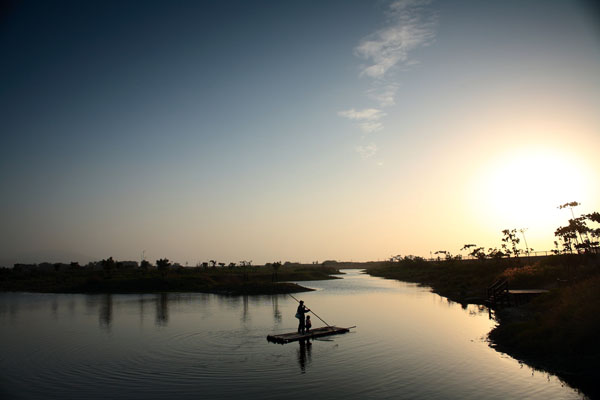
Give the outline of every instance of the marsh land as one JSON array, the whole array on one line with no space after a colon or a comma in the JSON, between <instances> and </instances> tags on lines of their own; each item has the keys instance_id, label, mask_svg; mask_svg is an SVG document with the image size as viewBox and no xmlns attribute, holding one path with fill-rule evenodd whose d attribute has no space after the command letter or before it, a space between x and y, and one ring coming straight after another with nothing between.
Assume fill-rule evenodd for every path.
<instances>
[{"instance_id":1,"label":"marsh land","mask_svg":"<svg viewBox=\"0 0 600 400\"><path fill-rule=\"evenodd\" d=\"M198 267L194 268L171 268L162 270L134 268L114 268L110 270L93 270L77 266L71 266L63 270L53 271L46 271L35 268L25 269L0 269L0 291L18 291L52 293L145 293L168 292L195 292L225 294L281 294L307 291L312 290L289 281L305 281L329 279L335 279L334 274L340 274L337 268L318 265L308 265L295 264L287 266L282 266L275 271L271 266L252 266L229 268Z\"/></svg>"},{"instance_id":2,"label":"marsh land","mask_svg":"<svg viewBox=\"0 0 600 400\"><path fill-rule=\"evenodd\" d=\"M600 329L600 255L563 254L544 257L519 258L492 260L458 260L431 262L409 258L396 262L370 263L366 270L372 275L430 286L433 291L453 301L463 304L471 303L484 304L487 286L499 279L507 279L510 289L548 289L549 292L538 296L526 304L515 307L499 307L494 310L495 317L499 323L489 334L490 343L494 347L541 370L551 372L594 399L600 396L597 383L600 378L597 361L600 357L600 346L596 336Z\"/></svg>"}]
</instances>

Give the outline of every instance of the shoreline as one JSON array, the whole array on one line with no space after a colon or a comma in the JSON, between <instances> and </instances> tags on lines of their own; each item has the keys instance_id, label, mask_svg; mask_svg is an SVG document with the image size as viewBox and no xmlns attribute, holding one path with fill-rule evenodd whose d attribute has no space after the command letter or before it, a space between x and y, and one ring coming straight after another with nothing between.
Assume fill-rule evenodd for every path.
<instances>
[{"instance_id":1,"label":"shoreline","mask_svg":"<svg viewBox=\"0 0 600 400\"><path fill-rule=\"evenodd\" d=\"M591 399L600 398L600 393L597 383L600 377L597 367L597 361L600 351L595 336L600 325L600 316L597 311L600 306L600 259L574 255L568 257L552 256L529 265L523 260L470 260L447 262L423 262L410 260L399 262L381 262L363 266L367 274L427 286L435 293L457 303L484 305L487 286L499 278L507 279L512 289L541 288L550 290L548 294L541 295L526 304L494 309L494 315L498 325L488 333L488 343L492 348L528 365L534 369L550 373Z\"/></svg>"},{"instance_id":2,"label":"shoreline","mask_svg":"<svg viewBox=\"0 0 600 400\"><path fill-rule=\"evenodd\" d=\"M269 295L306 292L314 290L292 282L333 279L340 279L333 275L340 273L338 269L313 265L282 267L275 273L265 266L258 266L246 269L214 269L184 268L168 271L119 270L108 272L77 269L59 272L37 271L23 271L4 269L0 270L0 292L70 293L87 294L119 294L164 293L171 292L208 293L228 295Z\"/></svg>"}]
</instances>

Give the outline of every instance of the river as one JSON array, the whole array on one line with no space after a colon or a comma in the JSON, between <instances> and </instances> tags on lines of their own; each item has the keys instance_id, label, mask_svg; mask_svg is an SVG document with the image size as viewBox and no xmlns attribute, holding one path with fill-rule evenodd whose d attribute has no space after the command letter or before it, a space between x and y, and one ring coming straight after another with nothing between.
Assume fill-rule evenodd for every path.
<instances>
[{"instance_id":1,"label":"river","mask_svg":"<svg viewBox=\"0 0 600 400\"><path fill-rule=\"evenodd\" d=\"M98 399L312 399L317 398L372 399L578 399L582 396L553 376L536 371L489 347L484 337L495 326L486 309L471 305L465 308L416 285L373 277L356 270L344 270L343 279L301 283L317 291L296 295L329 324L346 327L357 325L350 333L332 336L306 344L292 343L281 345L266 342L267 334L293 332L298 324L294 316L297 303L289 296L229 296L193 293L111 295L0 293L0 399L56 399L75 398ZM313 328L324 325L313 315Z\"/></svg>"}]
</instances>

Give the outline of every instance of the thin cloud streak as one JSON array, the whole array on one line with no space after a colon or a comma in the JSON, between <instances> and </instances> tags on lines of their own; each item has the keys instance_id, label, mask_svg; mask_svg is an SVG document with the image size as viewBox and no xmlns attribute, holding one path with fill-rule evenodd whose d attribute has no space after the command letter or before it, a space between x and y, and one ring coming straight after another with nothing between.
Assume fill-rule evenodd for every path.
<instances>
[{"instance_id":1,"label":"thin cloud streak","mask_svg":"<svg viewBox=\"0 0 600 400\"><path fill-rule=\"evenodd\" d=\"M378 102L381 107L387 107L395 105L395 97L400 85L392 83L393 84L388 84L381 87L371 89L367 92L370 98Z\"/></svg>"},{"instance_id":2,"label":"thin cloud streak","mask_svg":"<svg viewBox=\"0 0 600 400\"><path fill-rule=\"evenodd\" d=\"M377 120L386 115L385 113L378 109L372 108L360 110L356 110L354 108L338 112L338 115L345 117L352 120L363 121L373 121Z\"/></svg>"},{"instance_id":3,"label":"thin cloud streak","mask_svg":"<svg viewBox=\"0 0 600 400\"><path fill-rule=\"evenodd\" d=\"M396 104L395 99L400 86L397 81L389 78L393 71L406 70L419 62L411 56L411 52L418 48L432 43L435 38L435 15L428 10L426 6L430 4L430 0L399 0L391 3L388 8L386 26L363 38L354 49L354 54L366 60L367 64L361 67L360 76L365 76L372 79L372 87L367 92L368 97L377 102L380 108L392 106ZM387 115L379 108L368 108L361 110L352 109L339 111L338 115L357 122L362 132L369 134L385 129L382 120ZM356 146L356 150L364 159L373 157L377 152L377 145L372 144Z\"/></svg>"},{"instance_id":4,"label":"thin cloud streak","mask_svg":"<svg viewBox=\"0 0 600 400\"><path fill-rule=\"evenodd\" d=\"M338 115L349 119L355 121L359 122L359 125L362 131L366 133L372 133L383 129L383 124L377 120L387 115L379 109L371 108L369 109L358 110L352 109L346 110L338 112Z\"/></svg>"},{"instance_id":5,"label":"thin cloud streak","mask_svg":"<svg viewBox=\"0 0 600 400\"><path fill-rule=\"evenodd\" d=\"M389 70L398 65L411 66L415 61L409 58L409 53L416 48L431 43L435 36L433 18L424 16L424 7L429 1L398 1L391 4L389 13L392 24L374 33L361 41L355 49L355 54L371 62L372 63L362 69L361 74L373 78L380 79L384 77Z\"/></svg>"},{"instance_id":6,"label":"thin cloud streak","mask_svg":"<svg viewBox=\"0 0 600 400\"><path fill-rule=\"evenodd\" d=\"M378 149L375 143L371 143L367 145L360 145L355 147L356 152L360 154L361 158L366 159L371 158L376 154Z\"/></svg>"},{"instance_id":7,"label":"thin cloud streak","mask_svg":"<svg viewBox=\"0 0 600 400\"><path fill-rule=\"evenodd\" d=\"M370 121L362 123L360 125L361 130L366 133L372 133L383 129L383 124L380 122L373 122Z\"/></svg>"}]
</instances>

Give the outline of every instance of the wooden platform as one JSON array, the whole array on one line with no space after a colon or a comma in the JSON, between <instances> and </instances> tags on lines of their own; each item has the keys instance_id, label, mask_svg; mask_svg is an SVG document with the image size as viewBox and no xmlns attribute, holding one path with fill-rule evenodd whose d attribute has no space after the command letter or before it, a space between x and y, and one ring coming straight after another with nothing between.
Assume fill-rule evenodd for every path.
<instances>
[{"instance_id":1,"label":"wooden platform","mask_svg":"<svg viewBox=\"0 0 600 400\"><path fill-rule=\"evenodd\" d=\"M549 292L548 290L538 289L511 289L507 291L510 298L510 303L516 306L529 302L532 298L541 294Z\"/></svg>"},{"instance_id":2,"label":"wooden platform","mask_svg":"<svg viewBox=\"0 0 600 400\"><path fill-rule=\"evenodd\" d=\"M549 292L549 290L539 289L511 289L507 291L510 293L508 294L519 295L527 295L531 294L532 295L541 294Z\"/></svg>"},{"instance_id":3,"label":"wooden platform","mask_svg":"<svg viewBox=\"0 0 600 400\"><path fill-rule=\"evenodd\" d=\"M491 308L499 306L509 306L513 305L517 306L529 301L534 297L547 292L549 290L539 289L508 289L508 280L504 279L502 280L498 280L488 287L486 304Z\"/></svg>"},{"instance_id":4,"label":"wooden platform","mask_svg":"<svg viewBox=\"0 0 600 400\"><path fill-rule=\"evenodd\" d=\"M332 326L330 327L324 327L313 329L309 333L302 334L295 332L282 334L272 335L267 335L267 341L282 344L291 342L295 341L306 340L331 335L347 333L352 328L344 328Z\"/></svg>"}]
</instances>

